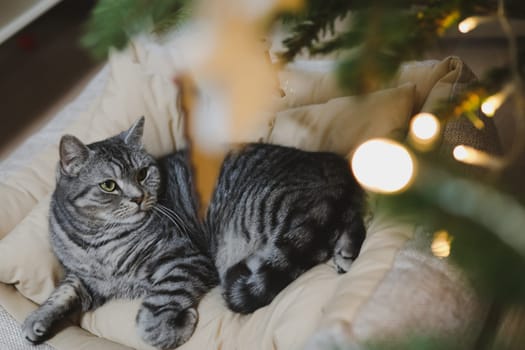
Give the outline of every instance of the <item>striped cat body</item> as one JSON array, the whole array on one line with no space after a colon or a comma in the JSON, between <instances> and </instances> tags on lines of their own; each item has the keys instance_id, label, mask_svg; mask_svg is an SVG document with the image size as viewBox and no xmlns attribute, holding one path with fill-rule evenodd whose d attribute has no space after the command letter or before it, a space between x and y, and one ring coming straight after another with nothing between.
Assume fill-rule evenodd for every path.
<instances>
[{"instance_id":1,"label":"striped cat body","mask_svg":"<svg viewBox=\"0 0 525 350\"><path fill-rule=\"evenodd\" d=\"M23 326L26 337L32 342L39 342L49 335L55 321L76 310L86 311L95 309L111 299L119 298L130 299L142 298L142 304L136 318L138 331L146 342L158 348L172 348L185 342L192 335L198 319L196 308L199 301L217 282L215 269L204 245L204 235L197 216L198 212L187 152L181 151L157 161L143 149L141 141L144 121L143 117L127 131L111 138L85 146L73 136L63 136L60 147L60 163L56 188L53 194L50 209L50 228L52 248L65 270L65 277L49 298L27 318Z\"/></svg>"},{"instance_id":2,"label":"striped cat body","mask_svg":"<svg viewBox=\"0 0 525 350\"><path fill-rule=\"evenodd\" d=\"M363 192L354 179L344 158L332 153L320 152L309 152L287 147L265 144L249 144L239 150L230 153L225 159L206 217L205 224L213 257L218 271L225 301L232 310L242 313L249 313L269 303L284 288L301 274L313 266L332 258L339 272L346 272L359 252L366 233L362 217Z\"/></svg>"}]
</instances>

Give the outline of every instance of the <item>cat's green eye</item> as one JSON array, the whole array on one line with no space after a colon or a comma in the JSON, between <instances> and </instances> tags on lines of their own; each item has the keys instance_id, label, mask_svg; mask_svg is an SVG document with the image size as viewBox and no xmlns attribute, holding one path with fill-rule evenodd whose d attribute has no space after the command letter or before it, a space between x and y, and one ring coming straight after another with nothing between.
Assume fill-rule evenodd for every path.
<instances>
[{"instance_id":1,"label":"cat's green eye","mask_svg":"<svg viewBox=\"0 0 525 350\"><path fill-rule=\"evenodd\" d=\"M137 179L139 182L143 181L147 177L148 171L148 169L146 168L141 168L137 173Z\"/></svg>"},{"instance_id":2,"label":"cat's green eye","mask_svg":"<svg viewBox=\"0 0 525 350\"><path fill-rule=\"evenodd\" d=\"M107 180L99 184L100 188L105 191L108 192L112 192L116 190L117 186L116 182L112 180Z\"/></svg>"}]
</instances>

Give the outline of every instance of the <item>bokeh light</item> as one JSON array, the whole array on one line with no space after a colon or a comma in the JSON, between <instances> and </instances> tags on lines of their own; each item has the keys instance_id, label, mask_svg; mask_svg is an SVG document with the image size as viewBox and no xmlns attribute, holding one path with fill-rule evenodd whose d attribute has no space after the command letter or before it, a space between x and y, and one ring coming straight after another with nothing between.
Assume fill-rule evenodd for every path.
<instances>
[{"instance_id":1,"label":"bokeh light","mask_svg":"<svg viewBox=\"0 0 525 350\"><path fill-rule=\"evenodd\" d=\"M402 145L394 141L387 139L372 139L362 144L357 148L352 157L351 164L352 170L358 182L366 189L374 192L383 193L395 193L403 191L411 185L415 176L416 169L413 157L407 149Z\"/></svg>"},{"instance_id":2,"label":"bokeh light","mask_svg":"<svg viewBox=\"0 0 525 350\"><path fill-rule=\"evenodd\" d=\"M419 113L411 119L410 132L418 139L427 141L434 138L438 135L440 128L440 124L438 119L433 114L429 113Z\"/></svg>"},{"instance_id":3,"label":"bokeh light","mask_svg":"<svg viewBox=\"0 0 525 350\"><path fill-rule=\"evenodd\" d=\"M479 24L480 23L479 18L475 17L468 17L460 22L458 25L458 30L462 33L467 33L471 31L476 28Z\"/></svg>"},{"instance_id":4,"label":"bokeh light","mask_svg":"<svg viewBox=\"0 0 525 350\"><path fill-rule=\"evenodd\" d=\"M440 230L434 233L434 237L431 246L431 250L433 254L437 257L444 258L449 256L451 250L452 236L445 230Z\"/></svg>"},{"instance_id":5,"label":"bokeh light","mask_svg":"<svg viewBox=\"0 0 525 350\"><path fill-rule=\"evenodd\" d=\"M454 158L459 161L464 162L468 162L469 158L473 158L472 152L469 152L469 147L463 145L459 145L454 148L453 153Z\"/></svg>"},{"instance_id":6,"label":"bokeh light","mask_svg":"<svg viewBox=\"0 0 525 350\"><path fill-rule=\"evenodd\" d=\"M492 117L495 113L501 106L506 99L509 94L512 90L512 88L505 88L504 90L489 97L482 103L481 108L482 112L486 115L490 117Z\"/></svg>"},{"instance_id":7,"label":"bokeh light","mask_svg":"<svg viewBox=\"0 0 525 350\"><path fill-rule=\"evenodd\" d=\"M453 150L453 156L457 161L468 164L479 166L487 167L496 169L503 167L503 162L501 158L491 155L485 152L466 145L457 145Z\"/></svg>"},{"instance_id":8,"label":"bokeh light","mask_svg":"<svg viewBox=\"0 0 525 350\"><path fill-rule=\"evenodd\" d=\"M441 127L440 122L436 116L430 113L419 113L412 118L410 125L409 139L412 145L421 151L425 151L430 150L439 138L440 134Z\"/></svg>"}]
</instances>

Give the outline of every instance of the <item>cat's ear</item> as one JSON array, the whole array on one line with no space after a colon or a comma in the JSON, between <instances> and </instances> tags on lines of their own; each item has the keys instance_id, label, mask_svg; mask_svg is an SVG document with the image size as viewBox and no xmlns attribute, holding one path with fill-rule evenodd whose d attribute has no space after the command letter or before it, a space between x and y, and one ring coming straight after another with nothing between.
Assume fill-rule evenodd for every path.
<instances>
[{"instance_id":1,"label":"cat's ear","mask_svg":"<svg viewBox=\"0 0 525 350\"><path fill-rule=\"evenodd\" d=\"M79 139L74 136L70 135L65 135L61 138L59 147L60 159L60 167L62 172L67 175L73 176L77 175L80 169L81 169L88 159L90 151L87 146L82 143Z\"/></svg>"},{"instance_id":2,"label":"cat's ear","mask_svg":"<svg viewBox=\"0 0 525 350\"><path fill-rule=\"evenodd\" d=\"M121 137L126 144L133 147L138 147L138 148L142 147L142 141L145 119L143 115L126 131L120 134Z\"/></svg>"}]
</instances>

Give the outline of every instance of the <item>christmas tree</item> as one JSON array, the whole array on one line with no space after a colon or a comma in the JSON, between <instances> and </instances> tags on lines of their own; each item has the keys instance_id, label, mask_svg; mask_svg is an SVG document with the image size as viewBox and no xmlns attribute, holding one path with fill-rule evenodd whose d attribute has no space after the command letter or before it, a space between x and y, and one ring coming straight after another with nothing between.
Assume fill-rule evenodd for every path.
<instances>
[{"instance_id":1,"label":"christmas tree","mask_svg":"<svg viewBox=\"0 0 525 350\"><path fill-rule=\"evenodd\" d=\"M519 175L510 176L525 148L525 98L523 82L525 75L525 41L514 32L509 20L525 16L525 2L506 0L458 0L448 1L386 0L364 1L334 0L276 0L265 3L254 1L224 1L192 2L188 0L145 1L141 0L101 0L94 10L83 44L97 56L103 58L111 47L124 48L131 37L144 32L166 33L190 19L206 18L215 23L217 46L229 48L222 65L220 59L211 66L202 64L208 74L219 75L242 90L251 89L254 78L237 72L247 62L254 62L246 71L266 71L265 64L249 54L252 44L279 25L286 28L285 49L274 64L283 65L301 55L325 55L337 53L337 77L342 87L355 95L377 90L394 77L402 62L419 58L454 27L466 36L477 27L498 22L508 41L508 64L493 69L450 101L445 101L431 114L414 116L408 137L402 142L387 142L380 140L363 144L355 153L352 161L355 174L364 187L377 194L394 216L409 213L436 231L434 241L435 255L449 256L474 279L479 290L494 300L494 307L481 336L484 347L501 346L496 337L496 330L502 321L502 315L509 310L524 307L525 301L525 238L525 222L524 189ZM447 122L465 117L475 128L483 129L488 117L492 117L507 98L512 104L517 136L512 148L501 157L464 145L457 146L451 154L444 154L437 148L440 131ZM381 160L373 157L373 148L399 155L398 168L407 169L405 182L395 189L375 182L360 174L358 168L377 167ZM406 343L396 345L374 344L370 348L430 349L449 348L443 340L425 339L407 339ZM262 74L257 81L259 90L272 89L272 74ZM260 109L265 101L255 101L248 109L237 111L234 119ZM236 99L236 88L229 98ZM242 21L235 14L243 13Z\"/></svg>"}]
</instances>

